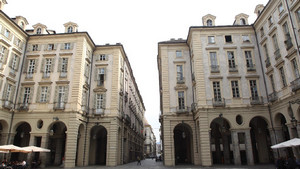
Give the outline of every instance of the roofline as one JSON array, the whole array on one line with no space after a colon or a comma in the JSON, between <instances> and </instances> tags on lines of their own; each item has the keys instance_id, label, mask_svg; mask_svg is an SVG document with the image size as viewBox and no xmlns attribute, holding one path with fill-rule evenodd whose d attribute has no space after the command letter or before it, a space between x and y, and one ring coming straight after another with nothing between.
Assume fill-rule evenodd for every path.
<instances>
[{"instance_id":1,"label":"roofline","mask_svg":"<svg viewBox=\"0 0 300 169\"><path fill-rule=\"evenodd\" d=\"M260 20L260 16L262 16L262 14L267 8L270 4L272 0L269 0L267 4L265 5L263 9L254 22L253 25L255 25L259 18Z\"/></svg>"},{"instance_id":2,"label":"roofline","mask_svg":"<svg viewBox=\"0 0 300 169\"><path fill-rule=\"evenodd\" d=\"M10 21L16 26L18 26L16 27L20 29L18 30L20 30L28 37L29 36L26 32L26 31L21 28L17 23L14 23L16 22L11 19L13 18L11 18L5 13L1 10L0 11L1 15L2 14Z\"/></svg>"}]
</instances>

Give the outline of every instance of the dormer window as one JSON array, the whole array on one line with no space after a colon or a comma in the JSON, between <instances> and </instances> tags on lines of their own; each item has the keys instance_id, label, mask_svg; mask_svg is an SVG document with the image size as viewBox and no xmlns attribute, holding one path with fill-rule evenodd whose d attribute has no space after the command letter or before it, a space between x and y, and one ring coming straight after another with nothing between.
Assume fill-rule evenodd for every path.
<instances>
[{"instance_id":1,"label":"dormer window","mask_svg":"<svg viewBox=\"0 0 300 169\"><path fill-rule=\"evenodd\" d=\"M41 34L41 28L38 28L36 34Z\"/></svg>"},{"instance_id":2,"label":"dormer window","mask_svg":"<svg viewBox=\"0 0 300 169\"><path fill-rule=\"evenodd\" d=\"M73 32L73 29L70 25L68 28L68 31L66 32L71 33Z\"/></svg>"},{"instance_id":3,"label":"dormer window","mask_svg":"<svg viewBox=\"0 0 300 169\"><path fill-rule=\"evenodd\" d=\"M23 21L22 23L21 21L20 26L23 30L25 26L24 22Z\"/></svg>"},{"instance_id":4,"label":"dormer window","mask_svg":"<svg viewBox=\"0 0 300 169\"><path fill-rule=\"evenodd\" d=\"M207 26L213 26L212 21L213 20L208 19L207 22Z\"/></svg>"},{"instance_id":5,"label":"dormer window","mask_svg":"<svg viewBox=\"0 0 300 169\"><path fill-rule=\"evenodd\" d=\"M240 25L246 25L246 22L244 18L241 18L240 21Z\"/></svg>"}]
</instances>

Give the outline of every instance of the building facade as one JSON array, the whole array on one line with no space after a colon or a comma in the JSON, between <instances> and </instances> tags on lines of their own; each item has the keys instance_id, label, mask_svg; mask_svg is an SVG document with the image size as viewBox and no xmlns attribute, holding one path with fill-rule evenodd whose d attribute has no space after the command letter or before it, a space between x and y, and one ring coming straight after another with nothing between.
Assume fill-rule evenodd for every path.
<instances>
[{"instance_id":1,"label":"building facade","mask_svg":"<svg viewBox=\"0 0 300 169\"><path fill-rule=\"evenodd\" d=\"M233 25L216 26L216 17L210 14L202 18L203 26L193 26L189 28L187 39L173 39L158 43L158 62L161 110L160 121L161 125L162 147L165 165L172 166L182 163L188 163L196 165L209 166L216 164L244 164L251 165L259 163L271 163L280 156L294 155L300 157L295 149L281 150L272 150L270 146L292 138L300 136L300 127L298 123L300 119L300 101L299 50L300 2L296 0L270 0L266 6L258 4L255 10L258 19L252 24L248 25L248 15L242 13L237 15Z\"/></svg>"},{"instance_id":2,"label":"building facade","mask_svg":"<svg viewBox=\"0 0 300 169\"><path fill-rule=\"evenodd\" d=\"M155 157L156 155L156 138L153 131L152 127L145 118L144 121L144 134L145 138L144 145L144 157L146 158Z\"/></svg>"},{"instance_id":3,"label":"building facade","mask_svg":"<svg viewBox=\"0 0 300 169\"><path fill-rule=\"evenodd\" d=\"M0 144L13 144L21 147L31 145L39 146L51 149L50 153L36 154L32 156L18 153L12 155L10 160L41 160L42 166L49 165L61 165L63 162L65 167L96 165L114 166L135 161L137 156L143 156L143 122L145 107L136 82L128 58L121 43L116 44L96 45L87 32L78 32L78 24L70 22L64 24L65 33L57 33L53 30L49 30L46 26L40 23L33 25L33 29L25 29L28 24L26 18L19 16L10 19L2 10L7 3L5 0L0 0L0 61L0 88L1 92L0 125L1 133Z\"/></svg>"}]
</instances>

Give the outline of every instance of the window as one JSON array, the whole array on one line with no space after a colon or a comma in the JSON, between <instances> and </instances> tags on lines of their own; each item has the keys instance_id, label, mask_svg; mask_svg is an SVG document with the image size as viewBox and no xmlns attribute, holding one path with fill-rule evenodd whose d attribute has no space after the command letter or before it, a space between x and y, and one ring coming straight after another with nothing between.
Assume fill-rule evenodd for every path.
<instances>
[{"instance_id":1,"label":"window","mask_svg":"<svg viewBox=\"0 0 300 169\"><path fill-rule=\"evenodd\" d=\"M287 23L286 21L283 25L283 31L285 35L285 41L284 42L286 46L286 49L290 49L293 45L291 39L289 31L289 28Z\"/></svg>"},{"instance_id":2,"label":"window","mask_svg":"<svg viewBox=\"0 0 300 169\"><path fill-rule=\"evenodd\" d=\"M33 75L35 71L35 66L36 60L34 59L30 59L28 64L27 75L26 77L28 78L32 78Z\"/></svg>"},{"instance_id":3,"label":"window","mask_svg":"<svg viewBox=\"0 0 300 169\"><path fill-rule=\"evenodd\" d=\"M178 106L179 110L184 110L185 108L185 97L184 99L185 95L184 97L184 91L179 91L178 94Z\"/></svg>"},{"instance_id":4,"label":"window","mask_svg":"<svg viewBox=\"0 0 300 169\"><path fill-rule=\"evenodd\" d=\"M292 61L292 65L294 73L294 75L296 79L300 78L300 72L299 74L298 64L296 59L293 59Z\"/></svg>"},{"instance_id":5,"label":"window","mask_svg":"<svg viewBox=\"0 0 300 169\"><path fill-rule=\"evenodd\" d=\"M213 36L208 36L208 43L211 44L215 43L215 37Z\"/></svg>"},{"instance_id":6,"label":"window","mask_svg":"<svg viewBox=\"0 0 300 169\"><path fill-rule=\"evenodd\" d=\"M73 32L73 28L70 26L69 26L67 31L68 33L72 33Z\"/></svg>"},{"instance_id":7,"label":"window","mask_svg":"<svg viewBox=\"0 0 300 169\"><path fill-rule=\"evenodd\" d=\"M277 90L275 90L275 85L273 75L271 75L269 76L270 82L272 87L273 93Z\"/></svg>"},{"instance_id":8,"label":"window","mask_svg":"<svg viewBox=\"0 0 300 169\"><path fill-rule=\"evenodd\" d=\"M207 22L207 26L213 26L212 21L213 20L208 19Z\"/></svg>"},{"instance_id":9,"label":"window","mask_svg":"<svg viewBox=\"0 0 300 169\"><path fill-rule=\"evenodd\" d=\"M48 98L47 100L48 96L48 92L49 88L48 86L42 86L40 89L40 94L41 92L40 97L40 102L43 103L47 102Z\"/></svg>"},{"instance_id":10,"label":"window","mask_svg":"<svg viewBox=\"0 0 300 169\"><path fill-rule=\"evenodd\" d=\"M231 35L225 35L225 42L228 43L232 43L232 39Z\"/></svg>"},{"instance_id":11,"label":"window","mask_svg":"<svg viewBox=\"0 0 300 169\"><path fill-rule=\"evenodd\" d=\"M296 17L299 24L300 24L300 7L296 12Z\"/></svg>"},{"instance_id":12,"label":"window","mask_svg":"<svg viewBox=\"0 0 300 169\"><path fill-rule=\"evenodd\" d=\"M13 54L13 57L12 55L9 65L10 69L11 68L13 74L15 70L16 71L17 71L19 62L19 56L17 54Z\"/></svg>"},{"instance_id":13,"label":"window","mask_svg":"<svg viewBox=\"0 0 300 169\"><path fill-rule=\"evenodd\" d=\"M272 37L273 45L275 50L278 50L279 48L276 34L275 33Z\"/></svg>"},{"instance_id":14,"label":"window","mask_svg":"<svg viewBox=\"0 0 300 169\"><path fill-rule=\"evenodd\" d=\"M107 60L107 55L105 54L100 54L99 59L100 61L104 61Z\"/></svg>"},{"instance_id":15,"label":"window","mask_svg":"<svg viewBox=\"0 0 300 169\"><path fill-rule=\"evenodd\" d=\"M234 52L232 51L227 51L228 59L229 68L235 69L236 68L234 56Z\"/></svg>"},{"instance_id":16,"label":"window","mask_svg":"<svg viewBox=\"0 0 300 169\"><path fill-rule=\"evenodd\" d=\"M243 42L250 42L250 39L248 35L242 35Z\"/></svg>"},{"instance_id":17,"label":"window","mask_svg":"<svg viewBox=\"0 0 300 169\"><path fill-rule=\"evenodd\" d=\"M32 45L32 51L38 51L38 46L39 45L36 44Z\"/></svg>"},{"instance_id":18,"label":"window","mask_svg":"<svg viewBox=\"0 0 300 169\"><path fill-rule=\"evenodd\" d=\"M239 98L240 97L239 90L238 81L231 81L232 94L234 98Z\"/></svg>"},{"instance_id":19,"label":"window","mask_svg":"<svg viewBox=\"0 0 300 169\"><path fill-rule=\"evenodd\" d=\"M38 28L36 34L41 34L41 28Z\"/></svg>"},{"instance_id":20,"label":"window","mask_svg":"<svg viewBox=\"0 0 300 169\"><path fill-rule=\"evenodd\" d=\"M282 83L282 86L285 87L287 86L286 78L285 77L285 73L283 67L280 67L279 70L280 75Z\"/></svg>"},{"instance_id":21,"label":"window","mask_svg":"<svg viewBox=\"0 0 300 169\"><path fill-rule=\"evenodd\" d=\"M240 21L240 25L246 25L246 22L244 18L241 18Z\"/></svg>"},{"instance_id":22,"label":"window","mask_svg":"<svg viewBox=\"0 0 300 169\"><path fill-rule=\"evenodd\" d=\"M3 98L5 101L9 101L11 96L11 92L12 86L11 84L6 84L6 87L3 94Z\"/></svg>"},{"instance_id":23,"label":"window","mask_svg":"<svg viewBox=\"0 0 300 169\"><path fill-rule=\"evenodd\" d=\"M22 102L25 107L29 102L30 100L30 96L31 88L30 87L25 87L24 90L23 98Z\"/></svg>"},{"instance_id":24,"label":"window","mask_svg":"<svg viewBox=\"0 0 300 169\"><path fill-rule=\"evenodd\" d=\"M250 89L252 100L258 100L258 94L256 80L251 80L249 81L250 85Z\"/></svg>"},{"instance_id":25,"label":"window","mask_svg":"<svg viewBox=\"0 0 300 169\"><path fill-rule=\"evenodd\" d=\"M22 22L21 21L20 26L23 30L25 27L25 26L24 22Z\"/></svg>"},{"instance_id":26,"label":"window","mask_svg":"<svg viewBox=\"0 0 300 169\"><path fill-rule=\"evenodd\" d=\"M58 70L59 68L58 72L60 72L60 77L66 77L67 76L68 68L68 58L60 58L59 63Z\"/></svg>"},{"instance_id":27,"label":"window","mask_svg":"<svg viewBox=\"0 0 300 169\"><path fill-rule=\"evenodd\" d=\"M95 101L95 105L96 113L103 113L104 110L102 109L105 109L105 94L99 93L97 93L96 96Z\"/></svg>"},{"instance_id":28,"label":"window","mask_svg":"<svg viewBox=\"0 0 300 169\"><path fill-rule=\"evenodd\" d=\"M245 56L247 68L254 68L254 66L252 58L251 51L245 51Z\"/></svg>"},{"instance_id":29,"label":"window","mask_svg":"<svg viewBox=\"0 0 300 169\"><path fill-rule=\"evenodd\" d=\"M10 31L6 29L5 30L4 35L6 36L4 37L10 38Z\"/></svg>"},{"instance_id":30,"label":"window","mask_svg":"<svg viewBox=\"0 0 300 169\"><path fill-rule=\"evenodd\" d=\"M219 72L219 68L217 58L216 52L210 52L210 56L211 70L213 72Z\"/></svg>"},{"instance_id":31,"label":"window","mask_svg":"<svg viewBox=\"0 0 300 169\"><path fill-rule=\"evenodd\" d=\"M271 15L268 19L268 22L269 26L273 25L273 19Z\"/></svg>"},{"instance_id":32,"label":"window","mask_svg":"<svg viewBox=\"0 0 300 169\"><path fill-rule=\"evenodd\" d=\"M262 37L266 34L264 32L264 28L262 26L260 30L261 37Z\"/></svg>"},{"instance_id":33,"label":"window","mask_svg":"<svg viewBox=\"0 0 300 169\"><path fill-rule=\"evenodd\" d=\"M54 44L48 44L47 50L50 50L48 51L54 50Z\"/></svg>"},{"instance_id":34,"label":"window","mask_svg":"<svg viewBox=\"0 0 300 169\"><path fill-rule=\"evenodd\" d=\"M42 61L44 61L44 67L42 68L43 70L43 77L46 78L50 77L50 75L52 68L52 60L54 60L50 58L46 58Z\"/></svg>"},{"instance_id":35,"label":"window","mask_svg":"<svg viewBox=\"0 0 300 169\"><path fill-rule=\"evenodd\" d=\"M177 72L177 83L183 83L184 82L183 71L183 65L178 65L176 66Z\"/></svg>"},{"instance_id":36,"label":"window","mask_svg":"<svg viewBox=\"0 0 300 169\"><path fill-rule=\"evenodd\" d=\"M105 68L98 68L97 71L97 77L96 78L98 87L99 86L104 86L105 76Z\"/></svg>"},{"instance_id":37,"label":"window","mask_svg":"<svg viewBox=\"0 0 300 169\"><path fill-rule=\"evenodd\" d=\"M64 46L65 51L66 50L70 50L71 48L71 44L69 43L65 43Z\"/></svg>"},{"instance_id":38,"label":"window","mask_svg":"<svg viewBox=\"0 0 300 169\"><path fill-rule=\"evenodd\" d=\"M182 51L180 50L176 50L176 57L182 57Z\"/></svg>"},{"instance_id":39,"label":"window","mask_svg":"<svg viewBox=\"0 0 300 169\"><path fill-rule=\"evenodd\" d=\"M7 57L7 52L8 54L7 48L5 48L5 47L0 45L0 63L3 63L4 62L6 57ZM0 67L2 67L1 65Z\"/></svg>"},{"instance_id":40,"label":"window","mask_svg":"<svg viewBox=\"0 0 300 169\"><path fill-rule=\"evenodd\" d=\"M58 105L57 103L57 108L64 108L64 104L66 101L66 86L57 86L57 101Z\"/></svg>"},{"instance_id":41,"label":"window","mask_svg":"<svg viewBox=\"0 0 300 169\"><path fill-rule=\"evenodd\" d=\"M283 12L284 8L283 9L283 4L281 3L278 7L279 14L281 14Z\"/></svg>"},{"instance_id":42,"label":"window","mask_svg":"<svg viewBox=\"0 0 300 169\"><path fill-rule=\"evenodd\" d=\"M221 94L220 82L216 81L214 81L213 84L214 100L216 102L221 102L222 101Z\"/></svg>"}]
</instances>

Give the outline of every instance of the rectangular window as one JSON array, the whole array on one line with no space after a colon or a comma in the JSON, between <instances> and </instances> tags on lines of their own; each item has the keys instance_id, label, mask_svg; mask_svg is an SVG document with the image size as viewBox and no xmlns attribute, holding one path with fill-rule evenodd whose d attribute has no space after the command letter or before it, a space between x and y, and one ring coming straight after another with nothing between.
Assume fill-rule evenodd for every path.
<instances>
[{"instance_id":1,"label":"rectangular window","mask_svg":"<svg viewBox=\"0 0 300 169\"><path fill-rule=\"evenodd\" d=\"M17 65L18 55L14 54L13 58L12 56L11 65L11 69L16 70L17 69Z\"/></svg>"},{"instance_id":2,"label":"rectangular window","mask_svg":"<svg viewBox=\"0 0 300 169\"><path fill-rule=\"evenodd\" d=\"M242 35L243 42L250 42L250 40L249 35Z\"/></svg>"},{"instance_id":3,"label":"rectangular window","mask_svg":"<svg viewBox=\"0 0 300 169\"><path fill-rule=\"evenodd\" d=\"M240 97L239 90L238 81L231 81L232 93L233 97L235 98L239 98Z\"/></svg>"},{"instance_id":4,"label":"rectangular window","mask_svg":"<svg viewBox=\"0 0 300 169\"><path fill-rule=\"evenodd\" d=\"M289 28L287 23L286 21L283 25L283 30L285 37L285 41L284 42L286 46L287 49L289 49L293 46L290 35Z\"/></svg>"},{"instance_id":5,"label":"rectangular window","mask_svg":"<svg viewBox=\"0 0 300 169\"><path fill-rule=\"evenodd\" d=\"M214 100L216 102L221 102L222 101L221 94L220 82L216 81L214 81L213 84Z\"/></svg>"},{"instance_id":6,"label":"rectangular window","mask_svg":"<svg viewBox=\"0 0 300 169\"><path fill-rule=\"evenodd\" d=\"M48 88L48 86L42 86L41 89L40 93L41 91L40 98L40 102L43 103L47 102Z\"/></svg>"},{"instance_id":7,"label":"rectangular window","mask_svg":"<svg viewBox=\"0 0 300 169\"><path fill-rule=\"evenodd\" d=\"M52 64L52 59L51 58L47 58L45 59L44 72L43 77L48 78L46 77L50 77L51 70Z\"/></svg>"},{"instance_id":8,"label":"rectangular window","mask_svg":"<svg viewBox=\"0 0 300 169\"><path fill-rule=\"evenodd\" d=\"M285 77L285 73L283 67L280 67L279 70L282 83L283 87L286 87L287 85L286 78Z\"/></svg>"},{"instance_id":9,"label":"rectangular window","mask_svg":"<svg viewBox=\"0 0 300 169\"><path fill-rule=\"evenodd\" d=\"M102 109L104 109L104 94L97 94L96 97L96 108L97 110Z\"/></svg>"},{"instance_id":10,"label":"rectangular window","mask_svg":"<svg viewBox=\"0 0 300 169\"><path fill-rule=\"evenodd\" d=\"M228 60L229 68L234 69L236 68L234 56L234 52L233 51L229 51L227 52L228 58Z\"/></svg>"},{"instance_id":11,"label":"rectangular window","mask_svg":"<svg viewBox=\"0 0 300 169\"><path fill-rule=\"evenodd\" d=\"M60 58L59 63L59 67L58 65L59 70L58 70L60 73L60 77L67 77L68 67L68 58Z\"/></svg>"},{"instance_id":12,"label":"rectangular window","mask_svg":"<svg viewBox=\"0 0 300 169\"><path fill-rule=\"evenodd\" d=\"M180 50L176 50L176 57L182 57L182 51Z\"/></svg>"},{"instance_id":13,"label":"rectangular window","mask_svg":"<svg viewBox=\"0 0 300 169\"><path fill-rule=\"evenodd\" d=\"M300 7L296 12L296 17L299 24L300 24Z\"/></svg>"},{"instance_id":14,"label":"rectangular window","mask_svg":"<svg viewBox=\"0 0 300 169\"><path fill-rule=\"evenodd\" d=\"M184 78L183 75L183 65L178 65L176 66L177 72L177 83L183 82Z\"/></svg>"},{"instance_id":15,"label":"rectangular window","mask_svg":"<svg viewBox=\"0 0 300 169\"><path fill-rule=\"evenodd\" d=\"M1 47L0 50L0 61L1 63L5 60L3 59L6 58L7 50L4 46L0 46Z\"/></svg>"},{"instance_id":16,"label":"rectangular window","mask_svg":"<svg viewBox=\"0 0 300 169\"><path fill-rule=\"evenodd\" d=\"M262 27L261 26L260 31L261 37L262 37L266 34L264 32L264 28Z\"/></svg>"},{"instance_id":17,"label":"rectangular window","mask_svg":"<svg viewBox=\"0 0 300 169\"><path fill-rule=\"evenodd\" d=\"M251 51L245 51L245 56L247 68L254 68L254 66L252 58Z\"/></svg>"},{"instance_id":18,"label":"rectangular window","mask_svg":"<svg viewBox=\"0 0 300 169\"><path fill-rule=\"evenodd\" d=\"M208 36L208 43L211 44L215 43L215 37L213 36Z\"/></svg>"},{"instance_id":19,"label":"rectangular window","mask_svg":"<svg viewBox=\"0 0 300 169\"><path fill-rule=\"evenodd\" d=\"M249 81L250 85L250 88L252 100L258 100L259 99L258 96L257 85L256 80L251 80Z\"/></svg>"},{"instance_id":20,"label":"rectangular window","mask_svg":"<svg viewBox=\"0 0 300 169\"><path fill-rule=\"evenodd\" d=\"M31 88L29 87L25 87L24 89L23 102L22 100L23 105L27 105L29 103Z\"/></svg>"},{"instance_id":21,"label":"rectangular window","mask_svg":"<svg viewBox=\"0 0 300 169\"><path fill-rule=\"evenodd\" d=\"M36 60L34 59L30 59L29 62L27 74L27 78L32 78L33 75L35 70L35 64Z\"/></svg>"},{"instance_id":22,"label":"rectangular window","mask_svg":"<svg viewBox=\"0 0 300 169\"><path fill-rule=\"evenodd\" d=\"M225 42L228 43L232 43L232 36L230 35L225 35Z\"/></svg>"},{"instance_id":23,"label":"rectangular window","mask_svg":"<svg viewBox=\"0 0 300 169\"><path fill-rule=\"evenodd\" d=\"M64 46L65 51L66 50L70 50L71 48L71 44L69 43L65 43Z\"/></svg>"},{"instance_id":24,"label":"rectangular window","mask_svg":"<svg viewBox=\"0 0 300 169\"><path fill-rule=\"evenodd\" d=\"M210 56L211 66L218 66L218 64L216 52L210 52Z\"/></svg>"},{"instance_id":25,"label":"rectangular window","mask_svg":"<svg viewBox=\"0 0 300 169\"><path fill-rule=\"evenodd\" d=\"M48 46L47 50L50 50L48 51L54 50L54 44L48 44Z\"/></svg>"},{"instance_id":26,"label":"rectangular window","mask_svg":"<svg viewBox=\"0 0 300 169\"><path fill-rule=\"evenodd\" d=\"M100 54L99 59L100 61L104 61L107 60L107 55L103 54Z\"/></svg>"},{"instance_id":27,"label":"rectangular window","mask_svg":"<svg viewBox=\"0 0 300 169\"><path fill-rule=\"evenodd\" d=\"M4 37L10 38L10 31L6 29L5 30L4 35L6 36Z\"/></svg>"},{"instance_id":28,"label":"rectangular window","mask_svg":"<svg viewBox=\"0 0 300 169\"><path fill-rule=\"evenodd\" d=\"M266 44L263 46L266 58L269 58L268 49Z\"/></svg>"},{"instance_id":29,"label":"rectangular window","mask_svg":"<svg viewBox=\"0 0 300 169\"><path fill-rule=\"evenodd\" d=\"M11 96L10 97L11 93L12 85L11 84L7 84L6 90L4 91L5 93L4 94L4 98L2 98L6 101L9 101Z\"/></svg>"},{"instance_id":30,"label":"rectangular window","mask_svg":"<svg viewBox=\"0 0 300 169\"><path fill-rule=\"evenodd\" d=\"M279 48L276 34L275 33L272 37L273 45L275 50L278 50Z\"/></svg>"},{"instance_id":31,"label":"rectangular window","mask_svg":"<svg viewBox=\"0 0 300 169\"><path fill-rule=\"evenodd\" d=\"M58 99L57 97L58 101L57 99L58 103L64 103L65 101L65 91L66 87L64 86L59 86L58 89Z\"/></svg>"},{"instance_id":32,"label":"rectangular window","mask_svg":"<svg viewBox=\"0 0 300 169\"><path fill-rule=\"evenodd\" d=\"M178 94L178 104L179 110L184 110L185 108L185 104L184 91L179 91Z\"/></svg>"},{"instance_id":33,"label":"rectangular window","mask_svg":"<svg viewBox=\"0 0 300 169\"><path fill-rule=\"evenodd\" d=\"M268 22L269 26L273 25L273 19L271 15L268 19Z\"/></svg>"},{"instance_id":34,"label":"rectangular window","mask_svg":"<svg viewBox=\"0 0 300 169\"><path fill-rule=\"evenodd\" d=\"M105 68L98 68L97 71L97 76L96 81L97 79L97 85L100 86L104 86L105 76Z\"/></svg>"},{"instance_id":35,"label":"rectangular window","mask_svg":"<svg viewBox=\"0 0 300 169\"><path fill-rule=\"evenodd\" d=\"M39 45L36 44L32 45L32 51L38 51L38 46Z\"/></svg>"},{"instance_id":36,"label":"rectangular window","mask_svg":"<svg viewBox=\"0 0 300 169\"><path fill-rule=\"evenodd\" d=\"M279 14L281 14L283 12L284 8L283 9L283 4L281 3L278 7Z\"/></svg>"},{"instance_id":37,"label":"rectangular window","mask_svg":"<svg viewBox=\"0 0 300 169\"><path fill-rule=\"evenodd\" d=\"M294 75L296 79L300 78L300 72L299 74L298 64L296 59L293 59L292 61L292 65L294 73Z\"/></svg>"}]
</instances>

